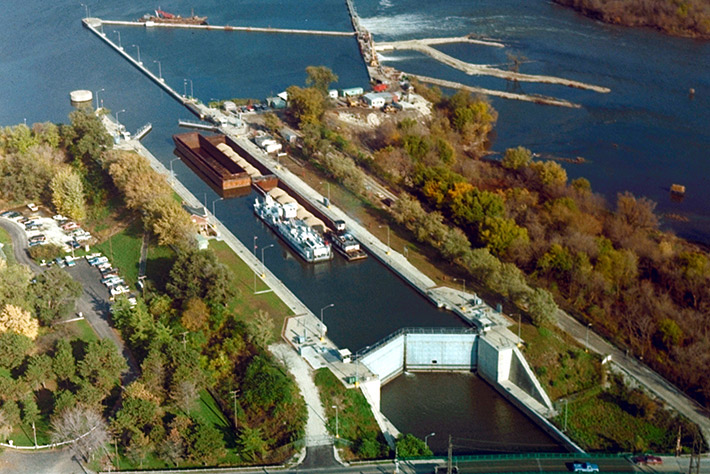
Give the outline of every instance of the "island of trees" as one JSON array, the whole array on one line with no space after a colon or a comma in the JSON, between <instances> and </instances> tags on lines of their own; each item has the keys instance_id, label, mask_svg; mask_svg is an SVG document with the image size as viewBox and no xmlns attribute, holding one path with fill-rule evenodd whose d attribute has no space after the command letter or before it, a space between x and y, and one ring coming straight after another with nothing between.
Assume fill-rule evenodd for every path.
<instances>
[{"instance_id":1,"label":"island of trees","mask_svg":"<svg viewBox=\"0 0 710 474\"><path fill-rule=\"evenodd\" d=\"M705 38L710 38L710 4L704 0L553 0L559 4L571 7L585 15L609 23L631 26L651 27L672 35Z\"/></svg>"}]
</instances>

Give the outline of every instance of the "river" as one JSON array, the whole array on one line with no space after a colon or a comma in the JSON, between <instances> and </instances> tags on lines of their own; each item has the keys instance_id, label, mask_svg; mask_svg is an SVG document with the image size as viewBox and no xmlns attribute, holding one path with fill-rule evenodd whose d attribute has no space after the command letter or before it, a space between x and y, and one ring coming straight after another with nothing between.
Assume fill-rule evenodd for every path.
<instances>
[{"instance_id":1,"label":"river","mask_svg":"<svg viewBox=\"0 0 710 474\"><path fill-rule=\"evenodd\" d=\"M652 32L625 30L598 24L549 3L500 1L395 2L360 0L355 4L377 40L476 33L497 38L528 58L522 69L526 72L554 74L612 87L608 95L549 86L522 85L525 91L559 96L583 104L583 109L571 110L511 101L492 100L500 115L493 146L496 151L521 144L543 154L586 157L591 163L582 166L566 165L570 176L586 175L597 190L611 196L625 188L658 200L660 210L687 214L693 219L687 224L673 224L679 233L701 240L708 239L708 209L699 193L709 167L700 152L708 148L709 51L706 44L662 37ZM177 127L177 118L191 118L187 111L85 29L79 23L86 10L78 3L62 0L50 3L28 0L4 11L0 19L0 125L40 121L64 122L70 110L68 92L77 89L97 90L100 103L112 110L131 131L151 121L154 130L143 143L166 165L173 159L171 135L183 131ZM262 98L304 81L306 65L326 64L340 76L340 87L366 86L367 77L354 39L211 31L147 30L143 28L106 28L105 33L132 54L137 55L178 91L190 91L205 102L213 98L246 97ZM303 264L251 214L249 197L215 202L217 195L177 159L172 163L179 179L211 209L213 201L218 216L249 247L255 235L260 248L276 244L265 252L266 265L315 312L334 302L336 306L324 312L330 336L340 346L360 350L402 326L459 326L463 324L450 314L436 309L374 260L347 265L339 259L317 266ZM350 30L349 20L342 0L239 1L228 8L216 0L204 0L194 11L216 24ZM465 433L482 418L489 418L503 433L525 425L544 444L550 441L521 414L500 416L484 404L482 410L451 418L447 404L432 409L435 417L447 420L436 443L448 432ZM466 376L433 379L417 376L421 383L413 388L403 379L386 388L382 402L418 392L415 400L428 400L425 387L435 386L454 402L462 394L472 394ZM505 81L471 78L413 54L401 53L388 59L402 69L490 87L510 87ZM142 1L118 0L114 2L87 2L92 15L108 19L133 20L147 11ZM469 61L505 62L505 52L451 44L440 49ZM405 431L424 432L430 424L407 414L405 404L397 403L384 410ZM666 200L669 182L685 183L690 192L681 204ZM187 15L193 5L185 0L174 0L160 5L166 10ZM689 100L686 93L691 84L698 91L695 99Z\"/></svg>"}]
</instances>

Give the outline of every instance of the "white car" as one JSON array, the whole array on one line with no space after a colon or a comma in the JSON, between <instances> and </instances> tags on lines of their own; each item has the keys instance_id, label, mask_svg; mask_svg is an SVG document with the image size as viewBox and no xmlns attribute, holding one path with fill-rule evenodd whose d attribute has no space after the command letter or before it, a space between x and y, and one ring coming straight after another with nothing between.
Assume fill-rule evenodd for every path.
<instances>
[{"instance_id":1,"label":"white car","mask_svg":"<svg viewBox=\"0 0 710 474\"><path fill-rule=\"evenodd\" d=\"M127 287L123 286L117 286L115 287L110 289L110 293L112 297L127 293L130 291Z\"/></svg>"},{"instance_id":2,"label":"white car","mask_svg":"<svg viewBox=\"0 0 710 474\"><path fill-rule=\"evenodd\" d=\"M37 212L38 210L38 206L37 206L33 203L29 203L28 205L27 203L27 207L30 211L34 212Z\"/></svg>"}]
</instances>

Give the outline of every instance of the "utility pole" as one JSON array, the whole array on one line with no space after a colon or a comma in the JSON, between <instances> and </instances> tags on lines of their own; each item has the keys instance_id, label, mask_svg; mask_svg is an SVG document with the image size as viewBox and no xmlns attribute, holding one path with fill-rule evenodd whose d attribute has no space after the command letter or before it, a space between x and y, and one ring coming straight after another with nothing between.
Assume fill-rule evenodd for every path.
<instances>
[{"instance_id":1,"label":"utility pole","mask_svg":"<svg viewBox=\"0 0 710 474\"><path fill-rule=\"evenodd\" d=\"M563 431L566 432L567 430L567 426L568 408L568 400L569 399L565 398L565 412L564 423L564 427Z\"/></svg>"},{"instance_id":2,"label":"utility pole","mask_svg":"<svg viewBox=\"0 0 710 474\"><path fill-rule=\"evenodd\" d=\"M694 439L693 446L689 463L689 469L688 474L700 474L700 445L696 436Z\"/></svg>"},{"instance_id":3,"label":"utility pole","mask_svg":"<svg viewBox=\"0 0 710 474\"><path fill-rule=\"evenodd\" d=\"M678 429L678 433L676 447L676 451L675 455L676 457L680 456L681 450L681 426L679 425Z\"/></svg>"},{"instance_id":4,"label":"utility pole","mask_svg":"<svg viewBox=\"0 0 710 474\"><path fill-rule=\"evenodd\" d=\"M186 350L186 335L188 332L186 331L182 333L182 339L184 350Z\"/></svg>"},{"instance_id":5,"label":"utility pole","mask_svg":"<svg viewBox=\"0 0 710 474\"><path fill-rule=\"evenodd\" d=\"M233 398L234 419L235 429L235 435L237 430L238 432L238 425L237 404L237 398L238 390L229 391Z\"/></svg>"},{"instance_id":6,"label":"utility pole","mask_svg":"<svg viewBox=\"0 0 710 474\"><path fill-rule=\"evenodd\" d=\"M452 437L450 434L449 436L448 450L447 457L447 474L452 474L453 470L452 461L452 451L453 447L452 442Z\"/></svg>"}]
</instances>

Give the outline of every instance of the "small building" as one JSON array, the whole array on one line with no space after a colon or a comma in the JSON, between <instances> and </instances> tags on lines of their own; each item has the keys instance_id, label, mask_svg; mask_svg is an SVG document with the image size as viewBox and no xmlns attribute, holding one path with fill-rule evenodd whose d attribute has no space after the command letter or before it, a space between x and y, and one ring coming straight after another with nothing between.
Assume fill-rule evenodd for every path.
<instances>
[{"instance_id":1,"label":"small building","mask_svg":"<svg viewBox=\"0 0 710 474\"><path fill-rule=\"evenodd\" d=\"M384 83L377 83L379 84L375 84L372 88L374 92L383 92L387 90L388 86L388 84Z\"/></svg>"},{"instance_id":2,"label":"small building","mask_svg":"<svg viewBox=\"0 0 710 474\"><path fill-rule=\"evenodd\" d=\"M328 89L328 94L329 98L333 99L337 99L338 97L338 91L335 89L330 89L329 91Z\"/></svg>"},{"instance_id":3,"label":"small building","mask_svg":"<svg viewBox=\"0 0 710 474\"><path fill-rule=\"evenodd\" d=\"M232 101L226 101L223 103L223 107L226 112L237 114L237 105Z\"/></svg>"},{"instance_id":4,"label":"small building","mask_svg":"<svg viewBox=\"0 0 710 474\"><path fill-rule=\"evenodd\" d=\"M368 93L363 95L363 102L370 107L375 108L379 108L383 107L386 103L386 99L382 93Z\"/></svg>"},{"instance_id":5,"label":"small building","mask_svg":"<svg viewBox=\"0 0 710 474\"><path fill-rule=\"evenodd\" d=\"M293 130L287 127L285 127L280 130L280 134L285 141L290 144L292 144L296 142L298 138L298 137L297 133Z\"/></svg>"},{"instance_id":6,"label":"small building","mask_svg":"<svg viewBox=\"0 0 710 474\"><path fill-rule=\"evenodd\" d=\"M283 101L288 102L288 92L286 91L284 91L277 94L277 97L281 98Z\"/></svg>"},{"instance_id":7,"label":"small building","mask_svg":"<svg viewBox=\"0 0 710 474\"><path fill-rule=\"evenodd\" d=\"M283 148L281 144L271 136L266 134L264 135L260 135L254 138L254 142L261 148L265 150L267 153L271 153L279 151Z\"/></svg>"},{"instance_id":8,"label":"small building","mask_svg":"<svg viewBox=\"0 0 710 474\"><path fill-rule=\"evenodd\" d=\"M266 98L266 102L268 106L274 109L285 109L287 104L285 100L280 97L276 96L272 97L268 97Z\"/></svg>"},{"instance_id":9,"label":"small building","mask_svg":"<svg viewBox=\"0 0 710 474\"><path fill-rule=\"evenodd\" d=\"M362 87L354 87L356 88L341 89L340 92L340 96L343 97L350 97L361 96L364 92L364 91Z\"/></svg>"}]
</instances>

